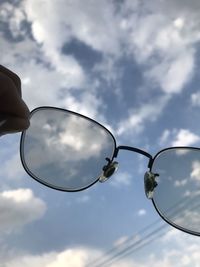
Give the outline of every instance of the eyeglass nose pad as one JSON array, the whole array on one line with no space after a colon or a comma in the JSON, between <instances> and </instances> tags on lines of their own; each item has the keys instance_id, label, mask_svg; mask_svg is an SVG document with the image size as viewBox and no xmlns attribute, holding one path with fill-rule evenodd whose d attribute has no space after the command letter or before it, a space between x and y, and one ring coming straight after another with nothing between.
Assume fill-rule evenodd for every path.
<instances>
[{"instance_id":1,"label":"eyeglass nose pad","mask_svg":"<svg viewBox=\"0 0 200 267\"><path fill-rule=\"evenodd\" d=\"M103 172L99 178L99 182L103 183L104 182L108 180L116 171L118 168L118 162L114 161L116 162L109 162L108 165L104 166L103 168Z\"/></svg>"},{"instance_id":2,"label":"eyeglass nose pad","mask_svg":"<svg viewBox=\"0 0 200 267\"><path fill-rule=\"evenodd\" d=\"M154 194L154 190L157 185L158 185L156 181L156 177L157 177L160 175L156 173L156 174L153 173L149 171L145 173L144 178L144 187L146 196L148 199L152 199Z\"/></svg>"}]
</instances>

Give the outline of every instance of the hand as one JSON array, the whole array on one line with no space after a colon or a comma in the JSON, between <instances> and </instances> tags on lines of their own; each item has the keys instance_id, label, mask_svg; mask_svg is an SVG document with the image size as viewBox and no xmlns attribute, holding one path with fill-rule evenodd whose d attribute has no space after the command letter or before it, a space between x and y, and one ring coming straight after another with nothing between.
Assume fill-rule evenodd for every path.
<instances>
[{"instance_id":1,"label":"hand","mask_svg":"<svg viewBox=\"0 0 200 267\"><path fill-rule=\"evenodd\" d=\"M30 124L29 119L29 115L30 113L28 107L22 99L21 88L21 81L19 77L14 73L8 69L1 65L0 66L0 135L2 135L10 133L14 133L22 131L28 128Z\"/></svg>"}]
</instances>

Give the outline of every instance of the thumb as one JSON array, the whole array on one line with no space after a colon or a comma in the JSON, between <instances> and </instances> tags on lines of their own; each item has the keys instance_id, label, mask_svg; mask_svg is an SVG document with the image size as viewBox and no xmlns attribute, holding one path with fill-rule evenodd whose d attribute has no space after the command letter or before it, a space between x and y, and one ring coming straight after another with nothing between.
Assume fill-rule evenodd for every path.
<instances>
[{"instance_id":1,"label":"thumb","mask_svg":"<svg viewBox=\"0 0 200 267\"><path fill-rule=\"evenodd\" d=\"M29 119L17 117L11 115L1 114L0 117L0 136L11 133L15 133L20 132L27 129L28 128L30 124Z\"/></svg>"}]
</instances>

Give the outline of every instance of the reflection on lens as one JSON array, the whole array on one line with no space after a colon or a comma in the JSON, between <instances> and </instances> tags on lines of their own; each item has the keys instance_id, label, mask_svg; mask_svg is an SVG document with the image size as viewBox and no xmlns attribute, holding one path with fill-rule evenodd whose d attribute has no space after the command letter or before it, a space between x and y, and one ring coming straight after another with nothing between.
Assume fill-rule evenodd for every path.
<instances>
[{"instance_id":1,"label":"reflection on lens","mask_svg":"<svg viewBox=\"0 0 200 267\"><path fill-rule=\"evenodd\" d=\"M80 190L87 187L96 181L101 174L103 166L107 163L106 158L112 158L115 148L115 141L111 134L102 126L91 120L77 114L59 109L48 108L35 110L31 118L31 126L25 133L22 144L22 157L26 170L37 180L54 188L69 191L73 191Z\"/></svg>"},{"instance_id":2,"label":"reflection on lens","mask_svg":"<svg viewBox=\"0 0 200 267\"><path fill-rule=\"evenodd\" d=\"M152 168L152 173L158 173L159 177L157 180L158 185L155 189L153 200L154 204L159 212L168 222L185 231L192 232L197 234L200 233L200 205L199 201L200 193L200 149L180 148L173 148L165 150L156 156Z\"/></svg>"}]
</instances>

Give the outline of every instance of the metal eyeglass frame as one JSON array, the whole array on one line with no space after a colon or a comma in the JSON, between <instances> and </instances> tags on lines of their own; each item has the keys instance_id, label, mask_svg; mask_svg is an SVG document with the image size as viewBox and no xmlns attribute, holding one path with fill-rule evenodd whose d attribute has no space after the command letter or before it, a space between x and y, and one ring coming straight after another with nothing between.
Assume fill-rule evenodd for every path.
<instances>
[{"instance_id":1,"label":"metal eyeglass frame","mask_svg":"<svg viewBox=\"0 0 200 267\"><path fill-rule=\"evenodd\" d=\"M154 201L153 196L153 191L157 184L155 178L160 175L152 172L152 167L156 159L162 152L173 149L183 149L200 150L198 147L182 146L168 147L159 151L155 156L153 156L147 152L141 149L135 147L122 145L117 146L116 140L112 133L104 126L98 122L88 117L73 111L60 108L56 107L47 106L44 106L33 109L30 114L30 120L35 112L41 111L45 109L51 109L60 111L64 111L68 113L73 114L94 123L102 128L112 137L114 144L114 149L113 154L111 158L106 158L108 164L102 168L103 172L101 176L97 177L97 179L89 185L77 190L66 190L49 184L39 179L30 171L25 162L23 150L24 146L24 141L26 130L22 132L20 143L20 156L22 164L25 170L28 174L30 176L38 182L50 188L55 189L60 191L71 192L76 192L84 190L90 187L98 182L104 182L110 178L113 175L117 168L118 162L114 161L117 157L120 150L125 150L137 153L147 157L149 160L147 167L150 169L145 173L144 180L144 186L146 195L152 202L156 210L162 219L169 224L177 229L182 231L193 235L200 236L200 233L185 229L177 225L170 221L165 217L162 214L157 207Z\"/></svg>"}]
</instances>

